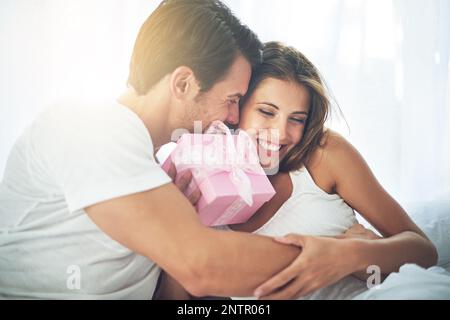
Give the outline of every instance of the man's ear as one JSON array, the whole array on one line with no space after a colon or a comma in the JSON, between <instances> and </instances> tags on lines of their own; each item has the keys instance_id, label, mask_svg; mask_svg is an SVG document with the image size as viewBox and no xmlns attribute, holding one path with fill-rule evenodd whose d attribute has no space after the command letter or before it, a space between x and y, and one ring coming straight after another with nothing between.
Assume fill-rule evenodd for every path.
<instances>
[{"instance_id":1,"label":"man's ear","mask_svg":"<svg viewBox=\"0 0 450 320\"><path fill-rule=\"evenodd\" d=\"M172 74L170 80L170 86L172 94L178 99L184 100L189 97L195 97L200 89L199 87L193 71L189 67L181 66L176 69Z\"/></svg>"}]
</instances>

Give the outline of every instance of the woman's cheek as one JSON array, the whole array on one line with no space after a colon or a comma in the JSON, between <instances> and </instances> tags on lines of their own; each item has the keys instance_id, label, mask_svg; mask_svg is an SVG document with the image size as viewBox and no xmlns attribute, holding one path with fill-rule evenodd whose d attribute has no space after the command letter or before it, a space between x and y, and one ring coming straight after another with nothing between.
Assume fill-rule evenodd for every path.
<instances>
[{"instance_id":1,"label":"woman's cheek","mask_svg":"<svg viewBox=\"0 0 450 320\"><path fill-rule=\"evenodd\" d=\"M301 141L303 137L304 133L304 127L302 126L299 134L298 132L297 135L294 140L295 140L295 145L299 144Z\"/></svg>"},{"instance_id":2,"label":"woman's cheek","mask_svg":"<svg viewBox=\"0 0 450 320\"><path fill-rule=\"evenodd\" d=\"M252 128L252 118L250 114L249 116L249 111L245 108L244 108L241 110L240 117L239 127L242 129L247 130L250 128Z\"/></svg>"}]
</instances>

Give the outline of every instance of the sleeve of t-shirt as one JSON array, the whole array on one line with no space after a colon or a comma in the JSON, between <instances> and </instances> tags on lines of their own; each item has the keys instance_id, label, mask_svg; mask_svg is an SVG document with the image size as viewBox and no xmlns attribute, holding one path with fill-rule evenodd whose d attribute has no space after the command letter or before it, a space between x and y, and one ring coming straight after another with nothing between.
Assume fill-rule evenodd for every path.
<instances>
[{"instance_id":1,"label":"sleeve of t-shirt","mask_svg":"<svg viewBox=\"0 0 450 320\"><path fill-rule=\"evenodd\" d=\"M108 200L150 190L171 182L169 177L155 160L152 141L148 130L135 113L123 106L112 104L111 107L93 108L64 108L48 113L36 126L35 145L38 153L51 178L61 189L71 212Z\"/></svg>"}]
</instances>

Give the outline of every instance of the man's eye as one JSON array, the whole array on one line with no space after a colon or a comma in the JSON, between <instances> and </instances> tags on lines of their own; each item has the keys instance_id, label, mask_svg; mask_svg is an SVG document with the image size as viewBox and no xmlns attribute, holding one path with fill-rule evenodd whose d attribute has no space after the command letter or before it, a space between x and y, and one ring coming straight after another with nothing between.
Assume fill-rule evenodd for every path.
<instances>
[{"instance_id":1,"label":"man's eye","mask_svg":"<svg viewBox=\"0 0 450 320\"><path fill-rule=\"evenodd\" d=\"M231 105L235 105L239 103L239 101L237 100L228 100L228 104Z\"/></svg>"},{"instance_id":2,"label":"man's eye","mask_svg":"<svg viewBox=\"0 0 450 320\"><path fill-rule=\"evenodd\" d=\"M274 116L274 114L272 112L261 109L258 109L259 112L267 116Z\"/></svg>"}]
</instances>

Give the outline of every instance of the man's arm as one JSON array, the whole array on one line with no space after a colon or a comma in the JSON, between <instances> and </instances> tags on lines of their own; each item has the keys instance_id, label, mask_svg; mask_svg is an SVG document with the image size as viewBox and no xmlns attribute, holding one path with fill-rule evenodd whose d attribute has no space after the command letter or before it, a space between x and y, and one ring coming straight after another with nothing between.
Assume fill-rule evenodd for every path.
<instances>
[{"instance_id":1,"label":"man's arm","mask_svg":"<svg viewBox=\"0 0 450 320\"><path fill-rule=\"evenodd\" d=\"M251 296L257 286L289 265L300 253L301 249L276 243L271 238L237 232L219 231L205 227L201 224L193 207L180 191L171 183L156 189L111 200L88 207L86 211L92 220L110 237L132 250L151 259L185 287L192 294L198 296L212 295L217 296Z\"/></svg>"},{"instance_id":2,"label":"man's arm","mask_svg":"<svg viewBox=\"0 0 450 320\"><path fill-rule=\"evenodd\" d=\"M152 299L157 300L190 300L195 298L184 289L181 284L169 275L166 272L162 271L159 277L158 287L155 291Z\"/></svg>"}]
</instances>

